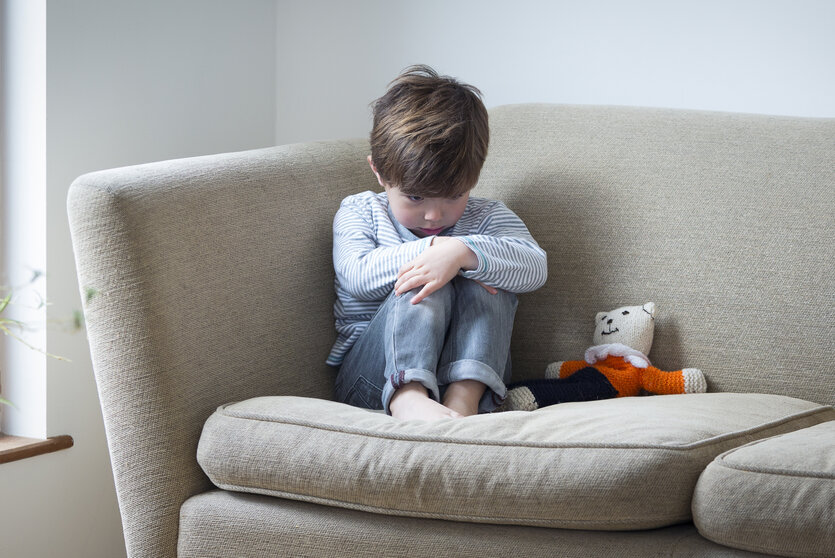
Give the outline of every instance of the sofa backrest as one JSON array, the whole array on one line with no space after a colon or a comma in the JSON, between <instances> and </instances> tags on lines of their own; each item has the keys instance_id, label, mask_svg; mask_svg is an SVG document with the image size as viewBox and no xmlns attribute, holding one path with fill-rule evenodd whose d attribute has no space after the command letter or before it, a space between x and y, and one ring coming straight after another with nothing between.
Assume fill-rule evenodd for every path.
<instances>
[{"instance_id":1,"label":"sofa backrest","mask_svg":"<svg viewBox=\"0 0 835 558\"><path fill-rule=\"evenodd\" d=\"M835 351L833 221L835 205L835 121L626 108L519 105L492 109L490 152L475 195L502 199L524 219L549 256L549 280L541 290L521 296L512 345L515 378L540 377L549 361L579 359L591 340L595 312L653 300L660 307L651 359L660 368L701 367L711 390L778 393L835 404L831 367ZM334 338L331 221L342 197L377 185L365 161L369 145L363 139L297 145L172 161L92 173L77 179L69 191L68 208L81 288L98 293L85 304L85 315L129 556L175 557L179 511L184 499L212 487L194 460L202 423L221 404L261 395L330 396L335 372L323 363Z\"/></svg>"},{"instance_id":2,"label":"sofa backrest","mask_svg":"<svg viewBox=\"0 0 835 558\"><path fill-rule=\"evenodd\" d=\"M835 119L812 119L638 108L538 105L514 105L491 110L491 148L476 191L478 195L501 198L526 221L532 233L549 254L549 278L544 289L521 297L513 343L514 374L516 378L541 376L549 361L581 359L585 348L591 345L595 312L651 301L658 305L654 345L649 355L654 365L667 371L692 366L703 369L711 391L756 391L790 395L828 404L835 403L832 363L835 348Z\"/></svg>"},{"instance_id":3,"label":"sofa backrest","mask_svg":"<svg viewBox=\"0 0 835 558\"><path fill-rule=\"evenodd\" d=\"M219 405L262 395L296 395L328 398L335 374L323 363L333 340L333 274L331 260L331 223L340 199L368 182L367 142L360 140L289 146L177 160L102 171L79 177L69 189L68 209L81 289L97 293L85 304L85 318L129 556L163 558L176 557L179 510L186 499L213 487L195 460L202 425Z\"/></svg>"}]
</instances>

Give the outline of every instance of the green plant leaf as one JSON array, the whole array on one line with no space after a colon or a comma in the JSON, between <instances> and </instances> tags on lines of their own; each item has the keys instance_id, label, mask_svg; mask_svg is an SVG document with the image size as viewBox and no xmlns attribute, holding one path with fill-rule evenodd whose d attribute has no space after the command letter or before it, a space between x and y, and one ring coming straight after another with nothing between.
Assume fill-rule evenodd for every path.
<instances>
[{"instance_id":1,"label":"green plant leaf","mask_svg":"<svg viewBox=\"0 0 835 558\"><path fill-rule=\"evenodd\" d=\"M85 329L85 322L84 315L82 311L76 309L73 312L73 323L72 330L75 332Z\"/></svg>"},{"instance_id":2,"label":"green plant leaf","mask_svg":"<svg viewBox=\"0 0 835 558\"><path fill-rule=\"evenodd\" d=\"M11 299L12 295L11 291L1 302L0 300L0 313L3 312L8 305Z\"/></svg>"},{"instance_id":3,"label":"green plant leaf","mask_svg":"<svg viewBox=\"0 0 835 558\"><path fill-rule=\"evenodd\" d=\"M31 344L11 331L10 326L22 331L26 328L23 322L13 319L4 317L0 317L0 333L10 337L21 343L27 347L54 359L69 362L69 359L56 355L50 353ZM0 302L0 314L8 307L12 298L12 290ZM87 288L86 296L88 301L99 292L95 289ZM43 275L42 271L35 270L29 284L33 283ZM38 293L36 293L40 300L39 309L47 305L46 300ZM13 406L9 401L0 397L0 405L4 404ZM79 316L74 316L75 323L79 326ZM83 327L83 315L80 315L81 320L79 328Z\"/></svg>"},{"instance_id":4,"label":"green plant leaf","mask_svg":"<svg viewBox=\"0 0 835 558\"><path fill-rule=\"evenodd\" d=\"M0 330L4 334L16 340L32 350L36 351L56 360L68 362L72 362L68 359L58 355L52 354L44 350L34 346L22 338L18 336L13 333L6 327L0 322Z\"/></svg>"},{"instance_id":5,"label":"green plant leaf","mask_svg":"<svg viewBox=\"0 0 835 558\"><path fill-rule=\"evenodd\" d=\"M86 288L85 286L85 304L89 303L92 299L100 293L101 292L97 289L92 287L87 286Z\"/></svg>"},{"instance_id":6,"label":"green plant leaf","mask_svg":"<svg viewBox=\"0 0 835 558\"><path fill-rule=\"evenodd\" d=\"M10 325L14 326L21 330L24 328L24 324L17 320L9 318L0 318L0 329L3 329L3 326Z\"/></svg>"}]
</instances>

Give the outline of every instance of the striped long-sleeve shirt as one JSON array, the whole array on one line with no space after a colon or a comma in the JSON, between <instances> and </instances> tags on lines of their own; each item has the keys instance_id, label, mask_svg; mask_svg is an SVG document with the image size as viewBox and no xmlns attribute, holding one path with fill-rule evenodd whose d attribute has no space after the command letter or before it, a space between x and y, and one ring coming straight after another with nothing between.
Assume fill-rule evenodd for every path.
<instances>
[{"instance_id":1,"label":"striped long-sleeve shirt","mask_svg":"<svg viewBox=\"0 0 835 558\"><path fill-rule=\"evenodd\" d=\"M368 191L344 198L334 219L333 230L333 254L337 300L334 305L335 324L338 336L326 363L337 367L368 324L383 301L392 291L400 268L414 259L430 245L433 237L419 238L395 220L390 210L386 194ZM476 270L459 272L463 277L475 279L496 288L516 293L533 291L542 286L547 278L546 254L531 236L521 219L501 202L470 196L462 216L454 226L442 232L441 236L454 236L464 242L477 255L478 265Z\"/></svg>"}]
</instances>

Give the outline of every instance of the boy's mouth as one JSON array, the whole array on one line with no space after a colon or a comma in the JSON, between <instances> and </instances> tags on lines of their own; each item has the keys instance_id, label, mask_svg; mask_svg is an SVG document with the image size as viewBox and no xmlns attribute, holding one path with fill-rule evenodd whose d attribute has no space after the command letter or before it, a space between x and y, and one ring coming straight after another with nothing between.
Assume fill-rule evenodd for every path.
<instances>
[{"instance_id":1,"label":"boy's mouth","mask_svg":"<svg viewBox=\"0 0 835 558\"><path fill-rule=\"evenodd\" d=\"M441 227L439 228L430 229L428 228L419 228L420 231L427 235L435 235L443 231L445 227Z\"/></svg>"}]
</instances>

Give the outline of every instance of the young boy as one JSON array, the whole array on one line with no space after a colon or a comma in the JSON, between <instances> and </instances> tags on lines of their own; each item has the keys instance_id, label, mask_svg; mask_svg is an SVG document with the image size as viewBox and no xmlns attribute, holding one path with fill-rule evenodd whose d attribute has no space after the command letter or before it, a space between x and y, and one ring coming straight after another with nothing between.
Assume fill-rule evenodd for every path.
<instances>
[{"instance_id":1,"label":"young boy","mask_svg":"<svg viewBox=\"0 0 835 558\"><path fill-rule=\"evenodd\" d=\"M329 365L340 366L335 385L336 400L367 408L382 409L399 419L432 419L467 416L491 411L503 401L510 376L509 345L517 302L515 293L532 291L543 285L547 276L545 253L530 235L523 222L501 202L468 196L477 181L488 150L488 115L476 88L436 74L429 66L413 66L392 82L386 94L375 102L369 164L384 193L364 192L344 199L334 219L335 314L338 337L328 359Z\"/></svg>"}]
</instances>

